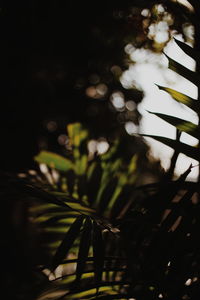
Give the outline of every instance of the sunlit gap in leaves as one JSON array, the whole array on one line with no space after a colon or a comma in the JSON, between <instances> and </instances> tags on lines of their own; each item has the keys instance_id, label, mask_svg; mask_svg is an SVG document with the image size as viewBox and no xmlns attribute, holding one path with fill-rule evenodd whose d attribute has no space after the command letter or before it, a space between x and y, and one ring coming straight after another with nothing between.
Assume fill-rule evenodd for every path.
<instances>
[{"instance_id":1,"label":"sunlit gap in leaves","mask_svg":"<svg viewBox=\"0 0 200 300\"><path fill-rule=\"evenodd\" d=\"M147 111L158 112L178 117L192 122L198 125L198 117L196 113L183 105L173 100L169 94L163 91L159 90L156 84L169 87L181 92L196 99L197 99L197 87L189 81L174 72L168 68L168 60L164 54L156 54L145 48L137 49L131 44L127 44L125 48L126 53L132 62L130 64L128 69L121 75L121 83L126 88L141 88L145 95L141 103L139 104L138 109L142 116L142 118L139 129L139 133L158 135L174 139L176 135L176 129L171 125L151 114ZM172 39L164 49L164 51L168 56L192 70L195 70L195 61L181 50ZM145 138L150 146L153 156L161 159L162 166L166 169L169 167L171 158L174 152L171 148L149 138ZM191 163L198 166L198 162L180 153L178 158L175 170L175 174L183 173ZM167 25L162 22L153 27L149 28L149 32L152 36L152 38L160 42L161 34L163 39L169 38L162 33L167 29ZM196 146L198 142L197 139L183 132L180 140L192 146ZM190 25L186 24L184 29L189 37L193 40L194 28ZM193 168L188 178L190 180L196 180L198 175L198 168ZM174 33L174 37L179 40L183 41L182 36ZM148 14L148 10L144 10L142 14ZM131 129L136 132L136 127Z\"/></svg>"}]
</instances>

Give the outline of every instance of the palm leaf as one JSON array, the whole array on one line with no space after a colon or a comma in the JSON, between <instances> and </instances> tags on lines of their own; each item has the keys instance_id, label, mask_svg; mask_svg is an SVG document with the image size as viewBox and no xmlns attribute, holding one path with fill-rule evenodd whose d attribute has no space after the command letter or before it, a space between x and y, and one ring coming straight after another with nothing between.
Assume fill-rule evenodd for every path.
<instances>
[{"instance_id":1,"label":"palm leaf","mask_svg":"<svg viewBox=\"0 0 200 300\"><path fill-rule=\"evenodd\" d=\"M70 160L59 155L48 151L42 151L34 158L38 163L42 164L46 164L48 167L57 169L57 170L61 171L65 171L72 170L74 167L73 163Z\"/></svg>"},{"instance_id":2,"label":"palm leaf","mask_svg":"<svg viewBox=\"0 0 200 300\"><path fill-rule=\"evenodd\" d=\"M104 244L102 235L102 231L100 227L96 222L97 221L93 221L93 248L94 264L95 280L96 286L97 284L98 286L102 279L102 276L104 264L104 253L105 249L104 248Z\"/></svg>"},{"instance_id":3,"label":"palm leaf","mask_svg":"<svg viewBox=\"0 0 200 300\"><path fill-rule=\"evenodd\" d=\"M185 53L196 61L199 61L200 56L200 52L193 48L187 44L178 40L175 37L174 39L177 44Z\"/></svg>"},{"instance_id":4,"label":"palm leaf","mask_svg":"<svg viewBox=\"0 0 200 300\"><path fill-rule=\"evenodd\" d=\"M193 83L198 86L200 83L200 79L198 75L194 72L185 67L171 58L165 54L169 61L169 68L185 78Z\"/></svg>"},{"instance_id":5,"label":"palm leaf","mask_svg":"<svg viewBox=\"0 0 200 300\"><path fill-rule=\"evenodd\" d=\"M50 268L52 271L55 270L58 265L62 263L63 260L67 255L75 240L79 234L84 218L84 216L80 215L71 226L66 234L65 238L63 240L57 250L52 260L51 266Z\"/></svg>"},{"instance_id":6,"label":"palm leaf","mask_svg":"<svg viewBox=\"0 0 200 300\"><path fill-rule=\"evenodd\" d=\"M163 90L170 94L172 98L178 102L183 104L185 105L197 113L199 112L200 108L199 102L195 99L188 96L182 93L168 87L164 87L159 85L157 85L160 90Z\"/></svg>"},{"instance_id":7,"label":"palm leaf","mask_svg":"<svg viewBox=\"0 0 200 300\"><path fill-rule=\"evenodd\" d=\"M177 202L175 207L163 221L161 225L162 230L166 230L169 231L178 218L179 217L184 215L185 214L184 210L186 209L186 204L190 201L192 196L193 196L194 192L195 191L190 190L186 192L186 193L178 203Z\"/></svg>"},{"instance_id":8,"label":"palm leaf","mask_svg":"<svg viewBox=\"0 0 200 300\"><path fill-rule=\"evenodd\" d=\"M84 271L87 259L91 241L91 235L92 225L91 220L88 216L85 221L82 234L81 237L79 248L76 273L76 279L78 285L78 281L79 282Z\"/></svg>"},{"instance_id":9,"label":"palm leaf","mask_svg":"<svg viewBox=\"0 0 200 300\"><path fill-rule=\"evenodd\" d=\"M199 148L196 148L188 145L179 141L178 141L168 138L161 136L159 136L151 135L144 134L141 136L153 138L154 139L172 148L177 151L186 155L194 159L199 161L200 159L200 152Z\"/></svg>"},{"instance_id":10,"label":"palm leaf","mask_svg":"<svg viewBox=\"0 0 200 300\"><path fill-rule=\"evenodd\" d=\"M198 139L200 138L200 134L198 125L195 124L186 120L185 120L175 117L169 115L165 115L165 114L148 111L148 112L157 116L163 120L174 126L181 131L183 131Z\"/></svg>"}]
</instances>

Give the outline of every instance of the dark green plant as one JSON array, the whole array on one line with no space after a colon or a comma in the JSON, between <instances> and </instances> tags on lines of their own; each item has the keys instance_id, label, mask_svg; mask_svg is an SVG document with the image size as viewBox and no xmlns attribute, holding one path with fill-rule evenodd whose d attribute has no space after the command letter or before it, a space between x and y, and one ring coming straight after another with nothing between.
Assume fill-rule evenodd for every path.
<instances>
[{"instance_id":1,"label":"dark green plant","mask_svg":"<svg viewBox=\"0 0 200 300\"><path fill-rule=\"evenodd\" d=\"M127 163L118 155L119 142L115 142L105 154L99 155L93 152L93 157L88 153L87 146L89 139L89 133L78 123L67 126L70 145L69 157L65 158L50 152L42 151L35 159L45 171L47 179L52 183L46 186L46 191L37 197L45 204L32 206L31 214L41 229L42 238L46 251L49 255L48 261L42 266L43 270L49 270L51 278L59 269L63 269L63 278L55 278L47 292L47 297L59 287L64 299L80 299L87 296L94 297L111 294L117 294L123 285L121 275L123 271L125 258L121 250L120 244L118 219L121 219L126 212L133 198L132 188L137 181L137 154ZM68 264L78 265L75 271L69 274ZM59 171L59 179L55 180L53 172Z\"/></svg>"},{"instance_id":2,"label":"dark green plant","mask_svg":"<svg viewBox=\"0 0 200 300\"><path fill-rule=\"evenodd\" d=\"M32 286L16 299L26 299L29 292L34 291L34 298L41 299L127 299L134 298L138 300L149 299L196 299L196 294L200 294L199 276L200 270L200 252L199 233L200 227L199 184L186 181L187 176L191 170L192 166L176 180L171 180L173 169L170 176L167 173L159 183L144 185L140 185L140 177L138 173L138 160L139 154L135 154L128 162L123 159L119 151L120 141L114 143L106 153L99 155L95 153L88 155L87 144L90 139L89 132L77 123L68 126L69 146L68 157L62 157L54 153L43 151L34 158L39 164L42 172L21 180L12 180L10 185L15 193L21 201L28 200L29 216L32 225L36 230L43 255L34 264L34 270L38 275ZM176 140L172 140L162 137L153 137L175 149L175 160L180 152L199 160L199 149L179 142L179 133ZM177 118L155 113L160 117L176 127L180 131L184 131L198 138L198 128L193 124ZM175 100L180 102L198 112L197 101L172 89L161 87L172 95ZM171 67L192 81L197 82L198 77L169 58ZM181 48L191 56L196 52L183 43L178 42Z\"/></svg>"},{"instance_id":3,"label":"dark green plant","mask_svg":"<svg viewBox=\"0 0 200 300\"><path fill-rule=\"evenodd\" d=\"M113 145L107 153L89 160L84 149L88 135L86 130L81 130L80 124L70 125L68 131L72 144L72 155L71 159L62 158L52 153L42 152L35 159L40 163L44 163L50 168L58 169L60 173L59 185L51 186L51 192L47 187L46 195L51 195L45 207L37 207L31 211L41 215L36 219L45 230L52 233L56 231L56 235L49 236L46 240L48 244L52 237L58 243L52 245L52 256L47 263L46 268L53 272L61 265L66 266L62 276L53 280L42 295L40 299L47 297L51 294L54 299L128 299L133 297L137 299L195 299L195 294L200 292L199 283L199 253L200 245L198 241L199 223L199 184L187 182L186 178L191 170L192 166L174 182L166 175L160 183L138 187L136 160L135 156L127 166L121 158L117 158L117 144ZM199 161L199 149L183 143L179 141L180 133L175 141L164 137L151 136L173 148L177 157L179 153L183 153ZM178 129L198 138L198 126L190 122L171 116L154 113ZM165 87L159 87L170 93L175 100L186 105L198 113L198 106L197 101L181 93ZM198 85L198 76L169 58L169 67ZM196 52L190 47L183 43L177 41L178 45L188 54L193 57ZM71 263L77 264L72 273L68 274L67 267ZM70 259L69 253L73 253L73 259ZM55 190L60 186L60 191Z\"/></svg>"}]
</instances>

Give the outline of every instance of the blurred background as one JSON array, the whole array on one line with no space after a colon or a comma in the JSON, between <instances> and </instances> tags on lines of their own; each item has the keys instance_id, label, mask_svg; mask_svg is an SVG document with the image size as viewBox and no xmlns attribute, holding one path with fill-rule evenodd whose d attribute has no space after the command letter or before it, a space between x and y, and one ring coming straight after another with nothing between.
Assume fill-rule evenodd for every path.
<instances>
[{"instance_id":1,"label":"blurred background","mask_svg":"<svg viewBox=\"0 0 200 300\"><path fill-rule=\"evenodd\" d=\"M167 93L158 90L156 83L182 91L193 97L197 97L196 87L168 69L168 61L163 52L185 64L188 68L195 69L195 63L177 48L173 40L173 36L194 46L194 28L191 23L192 7L187 1L136 1L83 1L42 1L34 0L13 2L8 0L0 9L1 31L1 93L2 97L0 114L1 138L1 149L0 164L2 170L14 172L34 168L33 156L43 149L64 153L67 147L66 123L79 121L89 127L92 133L94 142L100 147L102 152L107 150L113 139L121 137L123 144L123 153L128 156L139 149L145 159L143 164L147 167L147 160L154 155L156 167L161 162L162 168L168 169L173 150L159 143L147 140L147 144L137 136L141 133L164 135L174 139L176 132L173 127L151 115L148 111L171 113L176 109L176 115L198 123L197 116L186 110L179 104L175 104ZM184 171L190 163L184 156L180 156L176 169L177 173ZM195 146L196 140L189 140L186 133L182 138L188 143ZM193 172L192 179L196 176Z\"/></svg>"}]
</instances>

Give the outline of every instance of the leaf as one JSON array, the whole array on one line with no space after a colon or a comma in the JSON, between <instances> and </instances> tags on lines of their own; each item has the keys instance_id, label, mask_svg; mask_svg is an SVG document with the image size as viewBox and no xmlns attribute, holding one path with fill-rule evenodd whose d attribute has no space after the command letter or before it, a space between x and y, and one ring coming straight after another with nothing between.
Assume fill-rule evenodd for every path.
<instances>
[{"instance_id":1,"label":"leaf","mask_svg":"<svg viewBox=\"0 0 200 300\"><path fill-rule=\"evenodd\" d=\"M195 99L188 96L182 93L170 88L157 85L159 89L163 90L170 94L172 98L178 102L179 102L185 105L191 109L198 113L200 109L200 107L199 102Z\"/></svg>"},{"instance_id":2,"label":"leaf","mask_svg":"<svg viewBox=\"0 0 200 300\"><path fill-rule=\"evenodd\" d=\"M76 280L79 282L84 271L87 259L91 241L91 233L92 225L91 220L88 216L85 221L82 234L81 237L79 248L78 258L77 262L76 275Z\"/></svg>"},{"instance_id":3,"label":"leaf","mask_svg":"<svg viewBox=\"0 0 200 300\"><path fill-rule=\"evenodd\" d=\"M127 183L127 175L125 174L121 174L119 178L118 177L118 182L111 198L108 204L107 211L111 210L115 203L115 202L120 195L123 189L123 188Z\"/></svg>"},{"instance_id":4,"label":"leaf","mask_svg":"<svg viewBox=\"0 0 200 300\"><path fill-rule=\"evenodd\" d=\"M104 265L104 253L105 249L104 248L104 244L103 240L101 227L95 222L97 221L93 221L93 251L94 263L95 281L96 285L97 285L101 282L102 278L103 269ZM98 293L98 288L97 291Z\"/></svg>"},{"instance_id":5,"label":"leaf","mask_svg":"<svg viewBox=\"0 0 200 300\"><path fill-rule=\"evenodd\" d=\"M65 237L58 248L53 258L50 270L54 271L58 265L62 263L63 260L67 255L75 240L79 234L80 233L80 229L82 225L84 218L84 216L79 216L71 226L67 233Z\"/></svg>"},{"instance_id":6,"label":"leaf","mask_svg":"<svg viewBox=\"0 0 200 300\"><path fill-rule=\"evenodd\" d=\"M18 188L22 189L23 192L28 193L31 197L35 197L35 198L44 202L48 205L50 203L67 208L68 206L68 205L50 193L44 190L40 189L39 188L34 186L30 184L21 184L19 183L15 186Z\"/></svg>"},{"instance_id":7,"label":"leaf","mask_svg":"<svg viewBox=\"0 0 200 300\"><path fill-rule=\"evenodd\" d=\"M195 124L189 121L185 120L175 117L169 115L165 115L165 114L148 111L148 112L157 116L163 120L174 126L181 131L183 131L198 139L200 138L200 134L198 125Z\"/></svg>"},{"instance_id":8,"label":"leaf","mask_svg":"<svg viewBox=\"0 0 200 300\"><path fill-rule=\"evenodd\" d=\"M69 207L73 210L79 211L85 213L86 215L86 213L90 214L88 213L92 214L96 212L92 209L86 206L84 206L78 203L75 203L71 202L73 203L68 202Z\"/></svg>"},{"instance_id":9,"label":"leaf","mask_svg":"<svg viewBox=\"0 0 200 300\"><path fill-rule=\"evenodd\" d=\"M77 175L84 175L86 171L88 162L88 158L87 155L83 155L77 160L76 165L76 171Z\"/></svg>"},{"instance_id":10,"label":"leaf","mask_svg":"<svg viewBox=\"0 0 200 300\"><path fill-rule=\"evenodd\" d=\"M88 137L88 131L84 129L82 125L79 123L72 123L74 124L70 124L67 126L67 130L70 140L71 144L75 147L79 147L82 142Z\"/></svg>"},{"instance_id":11,"label":"leaf","mask_svg":"<svg viewBox=\"0 0 200 300\"><path fill-rule=\"evenodd\" d=\"M200 83L200 79L198 75L194 72L185 67L174 60L170 58L170 57L165 54L169 61L169 68L185 78L193 83L198 86Z\"/></svg>"},{"instance_id":12,"label":"leaf","mask_svg":"<svg viewBox=\"0 0 200 300\"><path fill-rule=\"evenodd\" d=\"M182 174L180 176L177 180L173 181L165 180L161 181L158 187L158 190L156 194L154 194L151 202L149 206L149 210L151 210L151 215L155 218L156 222L160 222L161 216L163 216L163 212L164 210L169 208L170 207L173 200L181 189L183 188L185 181L188 175L191 171L192 165L190 165L186 171Z\"/></svg>"},{"instance_id":13,"label":"leaf","mask_svg":"<svg viewBox=\"0 0 200 300\"><path fill-rule=\"evenodd\" d=\"M49 217L49 216L42 221L38 220L38 219L35 221L40 222L41 222L40 226L42 227L46 226L45 227L50 226L52 226L50 225L55 226L56 223L59 223L70 224L68 223L72 224L68 221L70 221L72 217L73 218L75 219L75 218L80 215L79 214L75 212L73 212L73 215L62 215L64 216L56 214L55 216Z\"/></svg>"},{"instance_id":14,"label":"leaf","mask_svg":"<svg viewBox=\"0 0 200 300\"><path fill-rule=\"evenodd\" d=\"M99 293L96 293L96 296L95 294L96 288L92 286L91 287L89 286L85 288L80 289L80 291L78 291L79 289L74 290L76 291L68 292L62 296L57 298L57 300L63 299L70 299L68 300L75 299L79 299L77 300L84 299L96 299L100 298L97 296L100 295L100 297L103 293L104 292L107 297L107 293L110 293L115 295L117 292L112 290L114 289L109 286L113 286L113 285L117 286L117 282L112 283L106 283L100 287L99 288ZM111 299L116 299L114 298L113 298Z\"/></svg>"},{"instance_id":15,"label":"leaf","mask_svg":"<svg viewBox=\"0 0 200 300\"><path fill-rule=\"evenodd\" d=\"M89 181L92 177L92 176L94 173L96 166L97 168L97 163L96 162L92 162L89 166L87 172L87 180Z\"/></svg>"},{"instance_id":16,"label":"leaf","mask_svg":"<svg viewBox=\"0 0 200 300\"><path fill-rule=\"evenodd\" d=\"M194 191L193 190L189 190L181 199L177 204L176 202L176 206L163 221L161 225L162 230L170 230L170 229L176 221L179 216L183 216L183 212L187 202L189 202L194 193Z\"/></svg>"},{"instance_id":17,"label":"leaf","mask_svg":"<svg viewBox=\"0 0 200 300\"><path fill-rule=\"evenodd\" d=\"M137 166L138 155L133 155L133 156L130 161L129 163L128 172L129 175L132 175L134 171L135 173Z\"/></svg>"},{"instance_id":18,"label":"leaf","mask_svg":"<svg viewBox=\"0 0 200 300\"><path fill-rule=\"evenodd\" d=\"M123 294L119 292L116 294L111 294L101 295L97 297L90 298L90 300L101 299L110 300L114 300L118 299L122 300L131 299L135 299L133 298L129 298L132 296L127 294Z\"/></svg>"},{"instance_id":19,"label":"leaf","mask_svg":"<svg viewBox=\"0 0 200 300\"><path fill-rule=\"evenodd\" d=\"M56 170L62 171L66 171L71 170L74 168L73 164L70 160L59 155L51 152L45 151L41 151L38 155L34 157L35 161L39 162L37 163L42 163L47 165L48 167L58 169Z\"/></svg>"},{"instance_id":20,"label":"leaf","mask_svg":"<svg viewBox=\"0 0 200 300\"><path fill-rule=\"evenodd\" d=\"M175 37L174 39L177 44L188 56L192 57L195 61L199 61L200 56L200 52L193 48L187 44L178 40Z\"/></svg>"},{"instance_id":21,"label":"leaf","mask_svg":"<svg viewBox=\"0 0 200 300\"><path fill-rule=\"evenodd\" d=\"M116 159L115 162L108 162L102 161L101 165L102 167L103 172L101 178L101 180L98 192L96 198L94 202L94 206L97 208L102 198L103 193L108 185L111 178L115 177L114 176L120 168L122 164L122 159L118 158L120 159Z\"/></svg>"},{"instance_id":22,"label":"leaf","mask_svg":"<svg viewBox=\"0 0 200 300\"><path fill-rule=\"evenodd\" d=\"M126 261L126 258L124 257L118 256L114 255L116 256L104 256L104 261L118 261L120 265L120 263ZM75 259L70 259L64 260L62 264L67 264L76 263L77 261L76 257ZM94 261L94 257L91 256L87 258L88 263L89 262L93 262Z\"/></svg>"},{"instance_id":23,"label":"leaf","mask_svg":"<svg viewBox=\"0 0 200 300\"><path fill-rule=\"evenodd\" d=\"M188 145L179 141L178 141L168 138L165 137L152 135L142 134L143 137L149 137L154 139L174 149L179 152L184 154L194 159L199 161L200 159L200 152L199 148L196 148Z\"/></svg>"},{"instance_id":24,"label":"leaf","mask_svg":"<svg viewBox=\"0 0 200 300\"><path fill-rule=\"evenodd\" d=\"M101 155L101 160L104 161L110 160L112 156L113 157L115 155L118 149L119 144L119 140L116 139L116 140L113 144L105 154Z\"/></svg>"}]
</instances>

